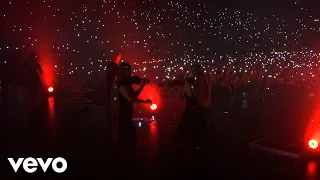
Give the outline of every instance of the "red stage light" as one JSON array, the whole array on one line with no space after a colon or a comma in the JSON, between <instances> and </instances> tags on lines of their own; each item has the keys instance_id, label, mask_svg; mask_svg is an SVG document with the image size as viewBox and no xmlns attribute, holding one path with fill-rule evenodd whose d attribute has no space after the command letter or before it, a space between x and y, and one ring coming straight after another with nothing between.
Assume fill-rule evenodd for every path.
<instances>
[{"instance_id":1,"label":"red stage light","mask_svg":"<svg viewBox=\"0 0 320 180\"><path fill-rule=\"evenodd\" d=\"M52 93L54 91L53 87L49 87L48 90L48 92Z\"/></svg>"},{"instance_id":2,"label":"red stage light","mask_svg":"<svg viewBox=\"0 0 320 180\"><path fill-rule=\"evenodd\" d=\"M156 110L157 109L157 105L156 104L152 104L150 107L151 110Z\"/></svg>"},{"instance_id":3,"label":"red stage light","mask_svg":"<svg viewBox=\"0 0 320 180\"><path fill-rule=\"evenodd\" d=\"M315 140L313 139L309 141L308 144L311 149L317 149L318 147L318 142Z\"/></svg>"}]
</instances>

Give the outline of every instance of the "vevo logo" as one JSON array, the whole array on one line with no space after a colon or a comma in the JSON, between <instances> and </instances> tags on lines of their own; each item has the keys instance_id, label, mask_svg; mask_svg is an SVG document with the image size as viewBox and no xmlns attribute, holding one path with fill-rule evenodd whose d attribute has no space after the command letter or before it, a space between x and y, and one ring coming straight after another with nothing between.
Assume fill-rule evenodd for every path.
<instances>
[{"instance_id":1,"label":"vevo logo","mask_svg":"<svg viewBox=\"0 0 320 180\"><path fill-rule=\"evenodd\" d=\"M28 173L35 173L33 172L37 171L38 165L39 164L43 171L46 172L50 164L51 164L53 171L55 171L57 173L62 173L66 171L67 167L67 161L63 158L58 158L52 159L54 158L48 158L45 163L44 160L41 158L34 158L30 157L25 159L20 157L16 163L13 158L8 158L8 160L10 163L15 172L17 172L23 162L23 169ZM62 166L60 167L58 167L59 162Z\"/></svg>"}]
</instances>

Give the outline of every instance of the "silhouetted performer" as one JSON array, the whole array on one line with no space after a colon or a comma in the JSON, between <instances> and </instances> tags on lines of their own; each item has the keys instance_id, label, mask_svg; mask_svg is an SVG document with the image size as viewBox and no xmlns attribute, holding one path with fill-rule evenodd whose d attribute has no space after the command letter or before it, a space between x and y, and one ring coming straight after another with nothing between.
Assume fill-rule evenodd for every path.
<instances>
[{"instance_id":1,"label":"silhouetted performer","mask_svg":"<svg viewBox=\"0 0 320 180\"><path fill-rule=\"evenodd\" d=\"M112 135L111 128L111 89L113 85L114 80L117 75L118 69L118 63L120 62L121 58L121 54L118 53L116 56L115 60L107 64L106 71L105 70L106 76L106 106L105 104L106 112L106 119L107 125L106 123L107 129L107 137L111 139Z\"/></svg>"},{"instance_id":2,"label":"silhouetted performer","mask_svg":"<svg viewBox=\"0 0 320 180\"><path fill-rule=\"evenodd\" d=\"M118 70L118 74L114 82L112 89L112 110L111 108L112 116L112 126L113 138L116 142L118 146L118 154L117 158L121 168L124 168L130 171L133 165L133 161L136 148L136 128L133 123L132 119L133 111L133 103L151 103L151 100L142 100L138 99L138 97L142 91L145 86L146 82L144 80L139 88L136 92L132 87L132 83L136 83L132 80L134 79L131 75L131 68L130 64L126 63L120 63Z\"/></svg>"},{"instance_id":3,"label":"silhouetted performer","mask_svg":"<svg viewBox=\"0 0 320 180\"><path fill-rule=\"evenodd\" d=\"M35 52L32 52L29 56L29 57L26 63L26 83L29 95L31 95L31 97L34 97L39 95L42 85L41 81L40 74L43 74L43 70L42 70L41 66L38 61L38 58Z\"/></svg>"},{"instance_id":4,"label":"silhouetted performer","mask_svg":"<svg viewBox=\"0 0 320 180\"><path fill-rule=\"evenodd\" d=\"M205 119L205 109L211 105L210 90L208 86L207 81L203 68L199 65L193 65L190 72L186 75L186 82L183 86L181 91L177 90L175 87L168 84L170 88L171 88L182 98L186 98L186 104L185 108L178 130L178 135L181 145L189 143L196 145L198 149L199 147L204 146L206 122Z\"/></svg>"}]
</instances>

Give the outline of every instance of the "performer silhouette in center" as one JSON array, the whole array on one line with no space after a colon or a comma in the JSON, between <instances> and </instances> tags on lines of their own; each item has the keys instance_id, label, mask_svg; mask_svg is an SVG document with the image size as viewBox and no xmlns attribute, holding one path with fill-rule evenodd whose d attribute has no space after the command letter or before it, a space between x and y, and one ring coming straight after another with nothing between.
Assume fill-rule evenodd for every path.
<instances>
[{"instance_id":1,"label":"performer silhouette in center","mask_svg":"<svg viewBox=\"0 0 320 180\"><path fill-rule=\"evenodd\" d=\"M144 88L146 84L146 81L131 76L131 68L130 64L126 63L120 63L118 69L118 74L114 81L113 87L111 91L112 103L111 114L112 112L112 130L113 138L117 145L117 160L120 166L119 168L121 169L125 168L127 172L132 170L134 166L133 162L136 148L136 128L132 121L133 109L133 103L152 103L151 100L142 100L138 98ZM132 88L132 84L140 84L140 88L136 91Z\"/></svg>"},{"instance_id":2,"label":"performer silhouette in center","mask_svg":"<svg viewBox=\"0 0 320 180\"><path fill-rule=\"evenodd\" d=\"M205 117L205 109L211 106L210 90L203 68L199 65L192 65L190 71L186 74L185 78L186 82L182 86L182 90L181 91L175 88L176 85L182 85L176 83L173 84L169 83L165 84L170 88L173 89L179 97L186 99L186 104L184 112L178 128L178 136L181 146L188 144L195 145L198 149L204 146L205 138L205 128L206 124Z\"/></svg>"},{"instance_id":3,"label":"performer silhouette in center","mask_svg":"<svg viewBox=\"0 0 320 180\"><path fill-rule=\"evenodd\" d=\"M26 69L27 76L27 80L26 85L27 85L28 95L31 99L31 102L35 103L39 102L43 88L42 90L42 84L40 75L44 74L43 73L43 70L38 60L38 57L36 53L34 52L32 52L29 56L29 57L25 65Z\"/></svg>"}]
</instances>

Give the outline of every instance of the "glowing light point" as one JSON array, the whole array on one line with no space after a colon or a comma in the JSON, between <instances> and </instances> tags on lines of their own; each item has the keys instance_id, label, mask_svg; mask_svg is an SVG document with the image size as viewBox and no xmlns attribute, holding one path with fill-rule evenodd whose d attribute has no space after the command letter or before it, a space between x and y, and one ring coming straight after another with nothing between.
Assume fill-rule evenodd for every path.
<instances>
[{"instance_id":1,"label":"glowing light point","mask_svg":"<svg viewBox=\"0 0 320 180\"><path fill-rule=\"evenodd\" d=\"M318 148L318 142L315 140L313 139L309 141L308 144L311 149L315 149Z\"/></svg>"},{"instance_id":2,"label":"glowing light point","mask_svg":"<svg viewBox=\"0 0 320 180\"><path fill-rule=\"evenodd\" d=\"M151 110L156 110L157 109L157 105L156 104L152 104L150 107Z\"/></svg>"},{"instance_id":3,"label":"glowing light point","mask_svg":"<svg viewBox=\"0 0 320 180\"><path fill-rule=\"evenodd\" d=\"M48 90L48 92L52 93L54 91L53 87L49 87Z\"/></svg>"}]
</instances>

